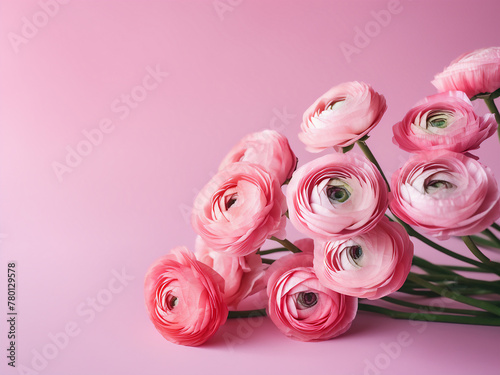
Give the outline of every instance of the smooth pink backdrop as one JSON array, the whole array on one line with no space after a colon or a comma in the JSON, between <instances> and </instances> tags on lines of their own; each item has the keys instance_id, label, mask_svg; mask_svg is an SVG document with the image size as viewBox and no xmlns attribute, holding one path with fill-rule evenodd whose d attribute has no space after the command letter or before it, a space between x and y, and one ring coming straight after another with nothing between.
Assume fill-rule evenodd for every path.
<instances>
[{"instance_id":1,"label":"smooth pink backdrop","mask_svg":"<svg viewBox=\"0 0 500 375\"><path fill-rule=\"evenodd\" d=\"M436 91L429 81L459 54L482 47L499 46L499 1L245 1L237 0L193 1L71 1L61 5L54 0L28 1L1 1L0 6L0 302L6 312L6 262L17 261L17 365L27 366L22 370L7 367L7 314L0 316L1 374L107 374L274 374L441 374L498 374L500 363L500 328L400 321L360 312L349 333L333 341L305 344L283 337L268 319L228 322L213 339L200 349L177 346L165 341L149 322L143 301L143 277L150 263L179 244L193 248L195 236L186 218L195 195L214 173L225 154L244 134L271 127L287 135L302 164L314 158L297 139L302 113L320 95L336 84L351 80L364 80L386 97L389 109L368 143L389 176L409 157L391 143L392 127L416 101ZM500 177L498 138L491 137L477 154ZM53 163L64 163L70 148L76 150L79 144L86 155L58 179ZM86 149L84 131L94 134L97 145ZM121 97L132 92L137 100L124 109ZM417 253L434 257L428 248L417 246ZM94 130L102 124L108 132L99 138ZM463 245L451 241L447 245L462 249ZM346 55L347 44L357 51ZM116 273L130 275L120 281ZM43 363L38 352L50 358ZM363 39L359 30L372 34ZM478 103L478 111L485 112L483 103ZM66 340L65 328L74 335ZM290 239L299 237L290 229Z\"/></svg>"}]
</instances>

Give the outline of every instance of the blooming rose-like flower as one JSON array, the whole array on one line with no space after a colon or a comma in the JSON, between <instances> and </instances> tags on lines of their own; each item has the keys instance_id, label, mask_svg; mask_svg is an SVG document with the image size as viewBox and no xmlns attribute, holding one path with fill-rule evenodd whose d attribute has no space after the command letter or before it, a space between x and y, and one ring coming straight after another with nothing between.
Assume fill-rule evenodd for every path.
<instances>
[{"instance_id":1,"label":"blooming rose-like flower","mask_svg":"<svg viewBox=\"0 0 500 375\"><path fill-rule=\"evenodd\" d=\"M315 239L329 240L334 238L339 240L349 238L373 228L384 215L388 204L388 194L386 185L380 173L373 164L363 157L352 153L347 154L333 153L311 161L295 171L287 188L286 194L290 221L301 232Z\"/></svg>"},{"instance_id":2,"label":"blooming rose-like flower","mask_svg":"<svg viewBox=\"0 0 500 375\"><path fill-rule=\"evenodd\" d=\"M201 191L195 200L192 216L192 226L205 242L210 249L236 256L245 256L255 252L267 239L273 236L281 239L285 238L285 221L286 203L280 185L275 177L271 175L258 165L245 162L239 162L228 165L224 170L217 173L212 179Z\"/></svg>"},{"instance_id":3,"label":"blooming rose-like flower","mask_svg":"<svg viewBox=\"0 0 500 375\"><path fill-rule=\"evenodd\" d=\"M318 278L323 285L340 293L360 298L377 299L385 296L399 289L403 284L410 271L413 254L413 245L407 233L401 225L395 222L390 222L387 218L383 218L372 230L347 240L319 242L315 242L314 263L314 269Z\"/></svg>"},{"instance_id":4,"label":"blooming rose-like flower","mask_svg":"<svg viewBox=\"0 0 500 375\"><path fill-rule=\"evenodd\" d=\"M490 93L495 91L500 88L500 47L490 47L476 50L462 55L456 59L440 73L435 76L432 83L440 92L454 90L462 91L466 93L469 98L481 93Z\"/></svg>"},{"instance_id":5,"label":"blooming rose-like flower","mask_svg":"<svg viewBox=\"0 0 500 375\"><path fill-rule=\"evenodd\" d=\"M427 97L407 113L402 121L397 123L393 127L393 142L402 149L411 153L443 149L459 152L465 152L479 148L480 144L494 133L498 127L493 114L487 114L483 116L477 116L471 102L463 92L451 91Z\"/></svg>"},{"instance_id":6,"label":"blooming rose-like flower","mask_svg":"<svg viewBox=\"0 0 500 375\"><path fill-rule=\"evenodd\" d=\"M151 321L164 338L176 344L192 346L198 346L208 340L227 319L228 311L227 307L223 300L224 282L221 276L209 267L195 259L194 254L184 247L179 247L174 249L167 255L155 261L148 271L145 278L145 301Z\"/></svg>"},{"instance_id":7,"label":"blooming rose-like flower","mask_svg":"<svg viewBox=\"0 0 500 375\"><path fill-rule=\"evenodd\" d=\"M273 130L265 130L260 132L250 134L244 137L229 153L223 160L219 168L220 171L234 162L243 161L254 163L261 166L270 173L275 175L282 185L286 180L290 178L297 165L297 158L291 149L287 138L281 134Z\"/></svg>"},{"instance_id":8,"label":"blooming rose-like flower","mask_svg":"<svg viewBox=\"0 0 500 375\"><path fill-rule=\"evenodd\" d=\"M224 302L232 309L237 309L239 303L247 297L255 294L265 289L264 277L265 271L265 266L262 262L260 255L254 253L244 257L232 256L209 249L201 238L198 237L195 244L196 249L195 254L197 259L213 269L225 279L225 285Z\"/></svg>"},{"instance_id":9,"label":"blooming rose-like flower","mask_svg":"<svg viewBox=\"0 0 500 375\"><path fill-rule=\"evenodd\" d=\"M354 81L344 83L334 87L317 99L304 113L299 138L306 146L307 151L318 152L330 147L339 148L349 146L367 134L381 119L387 108L385 98L376 92L366 83Z\"/></svg>"},{"instance_id":10,"label":"blooming rose-like flower","mask_svg":"<svg viewBox=\"0 0 500 375\"><path fill-rule=\"evenodd\" d=\"M278 329L291 338L303 341L318 341L330 339L342 334L348 330L357 312L357 298L340 294L323 286L317 278L313 269L313 255L309 253L299 253L285 256L274 262L268 270L268 279L267 288L269 299L269 304L266 311Z\"/></svg>"},{"instance_id":11,"label":"blooming rose-like flower","mask_svg":"<svg viewBox=\"0 0 500 375\"><path fill-rule=\"evenodd\" d=\"M440 239L446 239L453 235L458 236L470 235L484 230L500 217L500 196L496 182L490 170L475 160L462 154L445 151L417 154L392 176L391 184L393 196L390 206L393 213L407 223L422 228L428 233Z\"/></svg>"}]
</instances>

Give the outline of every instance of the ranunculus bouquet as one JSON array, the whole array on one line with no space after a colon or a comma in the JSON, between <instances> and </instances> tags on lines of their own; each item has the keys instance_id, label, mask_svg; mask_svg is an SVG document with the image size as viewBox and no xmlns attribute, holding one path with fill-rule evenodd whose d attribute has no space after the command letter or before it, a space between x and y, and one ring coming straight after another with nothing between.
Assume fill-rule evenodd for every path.
<instances>
[{"instance_id":1,"label":"ranunculus bouquet","mask_svg":"<svg viewBox=\"0 0 500 375\"><path fill-rule=\"evenodd\" d=\"M500 264L489 259L480 248L500 249L499 231L500 195L497 183L490 170L471 153L497 131L500 116L494 102L500 94L500 48L487 48L461 56L432 81L439 92L420 101L393 128L393 143L414 155L388 180L367 145L368 134L381 120L387 108L385 98L363 82L348 82L336 86L317 99L304 113L299 138L310 152L330 150L327 154L299 167L286 137L270 129L245 136L222 161L218 172L198 194L192 212L192 225L197 235L195 253L179 246L154 263L145 277L145 300L152 323L166 339L177 344L196 346L208 340L228 318L267 314L279 330L289 337L304 341L328 340L348 331L358 309L389 315L395 318L500 326ZM436 264L416 255L411 237L454 259L451 265ZM444 240L453 236L461 238L470 250L470 255L460 254L433 241L426 236ZM293 243L285 238L287 220L306 237ZM471 101L479 98L485 101L492 114L478 116ZM268 240L276 242L280 247L263 249ZM356 144L363 153L351 151Z\"/></svg>"}]
</instances>

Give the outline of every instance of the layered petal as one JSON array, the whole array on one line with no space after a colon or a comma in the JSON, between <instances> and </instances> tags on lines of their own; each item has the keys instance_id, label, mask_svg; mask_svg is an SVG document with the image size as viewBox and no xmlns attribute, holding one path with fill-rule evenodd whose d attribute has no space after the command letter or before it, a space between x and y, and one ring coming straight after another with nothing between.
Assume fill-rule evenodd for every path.
<instances>
[{"instance_id":1,"label":"layered petal","mask_svg":"<svg viewBox=\"0 0 500 375\"><path fill-rule=\"evenodd\" d=\"M287 188L286 194L290 221L301 232L315 239L345 239L369 230L383 217L388 205L388 194L386 185L380 173L373 164L363 157L353 153L345 154L335 153L318 158L296 170Z\"/></svg>"},{"instance_id":2,"label":"layered petal","mask_svg":"<svg viewBox=\"0 0 500 375\"><path fill-rule=\"evenodd\" d=\"M167 255L155 261L146 274L144 287L145 301L151 320L156 328L164 338L176 344L191 346L197 346L202 344L212 337L221 325L225 323L228 313L228 309L223 299L224 285L224 279L212 269L204 264L196 260L194 254L184 247L179 247L174 249Z\"/></svg>"},{"instance_id":3,"label":"layered petal","mask_svg":"<svg viewBox=\"0 0 500 375\"><path fill-rule=\"evenodd\" d=\"M393 213L409 224L422 228L427 233L441 239L446 239L452 236L461 236L472 235L485 229L500 217L500 196L497 184L489 168L483 166L475 160L465 155L448 151L438 151L419 154L412 158L392 176L391 186L393 197L390 206Z\"/></svg>"},{"instance_id":4,"label":"layered petal","mask_svg":"<svg viewBox=\"0 0 500 375\"><path fill-rule=\"evenodd\" d=\"M318 152L330 147L336 148L349 146L367 134L374 127L378 124L387 108L385 98L376 92L366 83L354 81L344 83L334 87L317 99L304 113L299 138L306 146L307 151Z\"/></svg>"},{"instance_id":5,"label":"layered petal","mask_svg":"<svg viewBox=\"0 0 500 375\"><path fill-rule=\"evenodd\" d=\"M372 230L347 240L337 241L319 241L315 243L314 258L314 269L318 278L324 286L340 293L360 298L377 299L385 296L399 289L403 284L410 271L414 247L407 233L401 225L383 218Z\"/></svg>"},{"instance_id":6,"label":"layered petal","mask_svg":"<svg viewBox=\"0 0 500 375\"><path fill-rule=\"evenodd\" d=\"M269 299L267 313L279 330L289 337L302 341L318 341L330 339L340 335L347 331L356 315L357 309L357 299L353 297L342 295L325 287L320 283L313 270L313 255L309 253L300 253L285 256L274 262L268 270L268 277L267 288Z\"/></svg>"}]
</instances>

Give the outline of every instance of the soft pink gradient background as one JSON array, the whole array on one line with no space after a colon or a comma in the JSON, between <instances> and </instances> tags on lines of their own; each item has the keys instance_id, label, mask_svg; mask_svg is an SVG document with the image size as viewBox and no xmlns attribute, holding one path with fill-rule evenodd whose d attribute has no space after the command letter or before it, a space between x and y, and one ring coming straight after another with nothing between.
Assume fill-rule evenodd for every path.
<instances>
[{"instance_id":1,"label":"soft pink gradient background","mask_svg":"<svg viewBox=\"0 0 500 375\"><path fill-rule=\"evenodd\" d=\"M314 158L297 139L302 113L316 98L332 86L348 80L363 80L385 95L389 109L368 143L389 176L408 156L391 143L392 127L418 99L435 92L430 80L458 55L477 48L498 45L500 3L493 1L400 1L400 11L348 63L339 46L343 41L352 45L357 26L362 29L374 19L371 12L386 9L390 1L220 1L231 8L219 18L212 1L71 1L60 9L16 54L8 39L8 32L20 34L24 16L29 19L41 9L37 1L2 1L0 11L0 161L1 303L5 311L7 261L17 261L18 282L17 363L30 367L35 351L41 352L50 342L49 335L62 331L73 321L80 331L37 373L54 375L73 374L273 374L363 374L498 373L500 365L500 328L400 321L360 312L350 331L339 339L320 343L299 343L286 338L267 320L253 320L254 329L239 321L229 321L207 345L199 348L179 347L164 340L149 322L143 301L143 277L149 264L173 247L184 244L193 248L195 235L185 218L196 192L207 182L228 150L246 133L273 127L288 136L301 164ZM115 129L59 183L51 164L64 161L67 146L76 147L84 138L82 131L97 128L102 118L111 119ZM112 103L141 83L148 66L170 73L124 120L111 110ZM105 294L115 270L135 277L92 318L82 313L88 299ZM498 138L493 137L485 142L477 155L500 176ZM411 342L387 363L380 360L383 347L395 341L401 332L408 332ZM1 374L23 373L6 366L7 330L6 315L2 312L0 328ZM387 368L369 372L365 366L377 359ZM417 253L429 255L429 249L418 246ZM276 113L288 113L283 122Z\"/></svg>"}]
</instances>

